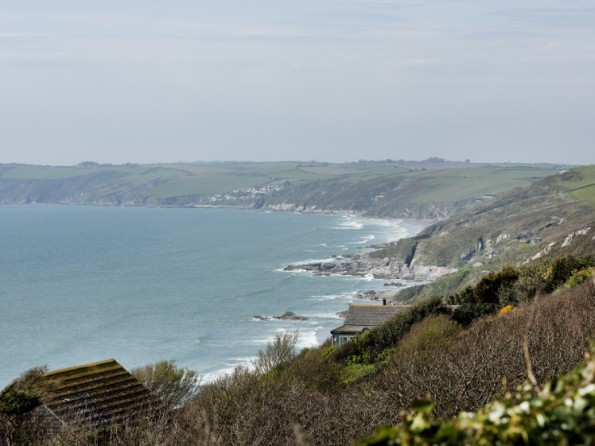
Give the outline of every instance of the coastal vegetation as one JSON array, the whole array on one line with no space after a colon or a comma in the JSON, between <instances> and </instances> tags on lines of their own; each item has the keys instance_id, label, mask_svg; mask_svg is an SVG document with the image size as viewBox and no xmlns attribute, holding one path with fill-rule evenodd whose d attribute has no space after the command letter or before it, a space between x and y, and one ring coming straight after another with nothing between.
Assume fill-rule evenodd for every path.
<instances>
[{"instance_id":1,"label":"coastal vegetation","mask_svg":"<svg viewBox=\"0 0 595 446\"><path fill-rule=\"evenodd\" d=\"M508 267L486 276L470 290L451 296L438 296L422 300L383 325L341 346L328 344L294 353L295 334L285 333L261 351L253 368L238 368L231 374L211 383L202 385L198 393L179 399L181 404L171 405L154 420L139 420L127 427L110 428L100 435L66 429L52 439L36 439L16 444L135 444L348 444L363 438L371 438L368 444L412 444L415 438L466 438L469 444L478 429L502 435L507 422L504 415L526 401L530 408L515 425L526 427L530 439L534 437L538 416L550 420L560 432L552 413L562 395L585 398L571 435L579 435L581 427L593 422L593 385L587 386L585 370L592 370L592 361L560 381L554 379L569 372L581 362L588 349L587 341L595 336L595 289L592 259L568 257L541 261L518 268ZM38 432L30 427L31 419L14 422L26 407L15 403L16 390L23 404L35 404L34 372L11 394L1 396L1 410L7 438L24 438L21 429ZM182 388L196 377L168 362L161 381ZM478 308L487 303L494 304L496 309L508 307L508 311L486 315L480 310L462 324L457 311L465 305ZM501 301L502 289L524 291L517 301ZM468 412L474 412L485 428L471 428L472 419ZM400 430L384 429L372 437L378 426L400 424ZM552 401L552 408L539 409L538 400ZM571 382L577 385L562 389L557 382ZM501 408L499 420L492 415L496 408ZM161 367L157 365L144 369L155 371ZM452 302L466 302L456 308ZM546 424L542 424L542 433L547 431ZM533 387L524 387L530 379Z\"/></svg>"},{"instance_id":2,"label":"coastal vegetation","mask_svg":"<svg viewBox=\"0 0 595 446\"><path fill-rule=\"evenodd\" d=\"M34 383L43 369L32 369L0 396L0 430L9 445L192 445L211 444L344 445L360 441L362 445L421 444L592 444L595 419L594 363L589 340L595 339L595 229L593 190L595 166L588 166L537 179L550 168L531 168L531 179L524 167L449 166L435 160L421 170L395 162L336 165L286 163L273 166L267 172L279 187L267 191L264 199L249 206L311 211L334 208L322 204L332 195L337 209L344 208L342 194L352 194L351 209L370 213L450 218L435 222L414 237L378 247L372 252L337 260L318 273L374 274L378 277L421 277L439 269L446 273L427 284L400 291L393 299L413 304L387 322L338 347L328 341L319 347L295 351L297 333L280 333L273 342L260 351L252 367L240 367L216 381L198 386L197 374L166 361L134 371L136 376L168 403L150 419L135 419L125 426L107 426L99 431L67 427L54 437L43 436L43 420L31 415L31 409L39 405L41 389ZM485 186L493 187L506 176L510 181L514 168L519 175L512 182L527 183L521 188L502 187L501 194L474 199L481 190L472 188L489 177L497 179ZM3 166L2 181L18 181L42 168ZM80 171L98 169L99 175L113 175L112 166L87 165L73 168L95 187L104 184ZM47 169L46 178L33 181L75 181L68 171ZM198 205L185 195L144 203ZM220 176L229 166L194 166L196 171ZM239 163L248 178L264 166ZM354 189L368 194L363 208ZM180 166L160 167L148 175L162 175L162 169L176 169ZM278 167L300 178L281 177ZM116 168L138 173L139 165ZM465 173L461 183L448 181ZM393 188L391 194L384 194L389 181ZM300 195L303 201L289 200Z\"/></svg>"}]
</instances>

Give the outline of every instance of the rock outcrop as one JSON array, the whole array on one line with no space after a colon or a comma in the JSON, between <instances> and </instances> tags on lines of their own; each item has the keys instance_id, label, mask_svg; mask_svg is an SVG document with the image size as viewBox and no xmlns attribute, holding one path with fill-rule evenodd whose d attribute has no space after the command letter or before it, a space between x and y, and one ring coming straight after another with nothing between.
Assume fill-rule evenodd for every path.
<instances>
[{"instance_id":1,"label":"rock outcrop","mask_svg":"<svg viewBox=\"0 0 595 446\"><path fill-rule=\"evenodd\" d=\"M336 258L334 262L318 262L294 264L285 266L284 271L307 271L317 275L330 275L334 274L356 276L364 277L367 276L377 279L391 280L395 279L416 280L433 280L439 277L456 271L456 268L435 266L428 266L416 265L412 258L408 258L402 261L394 258L377 258L367 254L364 254L347 257Z\"/></svg>"},{"instance_id":2,"label":"rock outcrop","mask_svg":"<svg viewBox=\"0 0 595 446\"><path fill-rule=\"evenodd\" d=\"M304 316L302 316L290 311L286 311L284 314L277 316L272 316L272 317L257 315L253 316L253 319L260 320L284 320L303 321L308 320L308 318Z\"/></svg>"}]
</instances>

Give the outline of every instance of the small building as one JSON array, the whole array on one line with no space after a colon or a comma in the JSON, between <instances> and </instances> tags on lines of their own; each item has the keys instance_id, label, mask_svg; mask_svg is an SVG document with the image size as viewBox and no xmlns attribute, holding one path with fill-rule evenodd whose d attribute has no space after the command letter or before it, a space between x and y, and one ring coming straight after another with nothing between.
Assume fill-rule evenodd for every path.
<instances>
[{"instance_id":1,"label":"small building","mask_svg":"<svg viewBox=\"0 0 595 446\"><path fill-rule=\"evenodd\" d=\"M47 372L41 375L38 385L40 389L39 404L31 413L43 419L49 435L57 434L65 424L93 429L104 426L122 424L150 416L161 407L161 401L114 359ZM11 391L14 383L1 392Z\"/></svg>"},{"instance_id":2,"label":"small building","mask_svg":"<svg viewBox=\"0 0 595 446\"><path fill-rule=\"evenodd\" d=\"M398 313L410 307L410 305L351 304L347 312L343 325L331 331L333 345L340 345L350 340L355 336L381 325L390 319Z\"/></svg>"}]
</instances>

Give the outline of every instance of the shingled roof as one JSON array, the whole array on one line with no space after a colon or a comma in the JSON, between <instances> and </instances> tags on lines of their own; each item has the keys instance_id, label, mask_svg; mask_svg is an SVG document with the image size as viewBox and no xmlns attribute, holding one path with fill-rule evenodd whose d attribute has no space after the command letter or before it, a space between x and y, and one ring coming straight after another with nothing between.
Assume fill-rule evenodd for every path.
<instances>
[{"instance_id":1,"label":"shingled roof","mask_svg":"<svg viewBox=\"0 0 595 446\"><path fill-rule=\"evenodd\" d=\"M115 360L107 360L49 372L42 375L42 382L45 388L42 404L56 417L63 423L70 424L79 424L84 423L90 426L97 426L122 423L126 420L143 417L153 412L161 404L158 398L154 395Z\"/></svg>"},{"instance_id":2,"label":"shingled roof","mask_svg":"<svg viewBox=\"0 0 595 446\"><path fill-rule=\"evenodd\" d=\"M398 313L409 307L409 305L388 305L366 304L351 304L346 315L344 325L331 331L332 334L352 334L361 332L381 325Z\"/></svg>"}]
</instances>

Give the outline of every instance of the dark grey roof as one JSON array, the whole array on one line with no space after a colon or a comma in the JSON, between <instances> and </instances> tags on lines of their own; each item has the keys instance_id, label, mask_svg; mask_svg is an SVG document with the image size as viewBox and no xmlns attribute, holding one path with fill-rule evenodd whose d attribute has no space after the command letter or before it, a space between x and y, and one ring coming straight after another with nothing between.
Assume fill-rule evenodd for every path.
<instances>
[{"instance_id":1,"label":"dark grey roof","mask_svg":"<svg viewBox=\"0 0 595 446\"><path fill-rule=\"evenodd\" d=\"M160 401L145 387L116 361L112 359L104 361L44 373L43 379L47 385L46 394L42 399L44 406L63 422L71 423L84 422L93 426L108 424L117 424L127 419L145 416L160 407Z\"/></svg>"},{"instance_id":2,"label":"dark grey roof","mask_svg":"<svg viewBox=\"0 0 595 446\"><path fill-rule=\"evenodd\" d=\"M369 329L369 327L357 325L343 325L337 328L336 328L331 331L332 334L347 334L352 335L360 333Z\"/></svg>"},{"instance_id":3,"label":"dark grey roof","mask_svg":"<svg viewBox=\"0 0 595 446\"><path fill-rule=\"evenodd\" d=\"M362 332L366 328L370 329L380 325L392 318L396 314L410 307L410 305L388 305L366 304L351 304L347 313L344 325L331 331L332 334L346 333L347 334L354 334Z\"/></svg>"}]
</instances>

